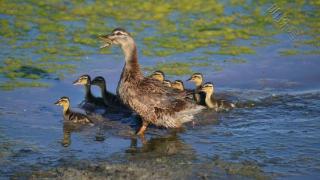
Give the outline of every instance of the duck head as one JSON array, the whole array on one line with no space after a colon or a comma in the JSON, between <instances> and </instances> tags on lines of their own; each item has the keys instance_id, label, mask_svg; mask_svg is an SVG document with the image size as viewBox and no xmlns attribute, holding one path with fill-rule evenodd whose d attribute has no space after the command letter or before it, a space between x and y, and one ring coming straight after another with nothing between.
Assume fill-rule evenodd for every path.
<instances>
[{"instance_id":1,"label":"duck head","mask_svg":"<svg viewBox=\"0 0 320 180\"><path fill-rule=\"evenodd\" d=\"M180 80L175 80L175 81L171 83L171 87L174 89L176 89L180 91L184 91L185 89L184 90L184 85L182 81Z\"/></svg>"},{"instance_id":2,"label":"duck head","mask_svg":"<svg viewBox=\"0 0 320 180\"><path fill-rule=\"evenodd\" d=\"M207 94L213 94L214 92L214 85L210 82L205 83L202 87L201 90L201 91L206 93Z\"/></svg>"},{"instance_id":3,"label":"duck head","mask_svg":"<svg viewBox=\"0 0 320 180\"><path fill-rule=\"evenodd\" d=\"M164 86L169 87L171 87L171 81L168 80L164 80L163 82Z\"/></svg>"},{"instance_id":4,"label":"duck head","mask_svg":"<svg viewBox=\"0 0 320 180\"><path fill-rule=\"evenodd\" d=\"M64 96L62 97L57 101L53 104L60 106L63 106L65 110L69 107L70 101L68 97Z\"/></svg>"},{"instance_id":5,"label":"duck head","mask_svg":"<svg viewBox=\"0 0 320 180\"><path fill-rule=\"evenodd\" d=\"M102 46L101 44L100 48L106 48L112 45L113 44L123 46L125 46L129 44L134 44L134 41L130 34L125 30L121 28L115 28L110 34L104 35L99 36L99 37L102 41Z\"/></svg>"},{"instance_id":6,"label":"duck head","mask_svg":"<svg viewBox=\"0 0 320 180\"><path fill-rule=\"evenodd\" d=\"M203 81L203 75L200 73L195 73L186 81L189 81L194 82L197 87L200 86L201 86L201 85Z\"/></svg>"},{"instance_id":7,"label":"duck head","mask_svg":"<svg viewBox=\"0 0 320 180\"><path fill-rule=\"evenodd\" d=\"M161 71L160 70L153 72L150 76L150 77L159 81L162 82L164 81L165 77L164 73Z\"/></svg>"},{"instance_id":8,"label":"duck head","mask_svg":"<svg viewBox=\"0 0 320 180\"><path fill-rule=\"evenodd\" d=\"M91 83L93 85L99 86L100 88L104 88L106 85L105 79L101 76L98 76L94 78Z\"/></svg>"},{"instance_id":9,"label":"duck head","mask_svg":"<svg viewBox=\"0 0 320 180\"><path fill-rule=\"evenodd\" d=\"M73 85L90 85L91 83L91 79L89 75L81 75L78 79L73 82Z\"/></svg>"}]
</instances>

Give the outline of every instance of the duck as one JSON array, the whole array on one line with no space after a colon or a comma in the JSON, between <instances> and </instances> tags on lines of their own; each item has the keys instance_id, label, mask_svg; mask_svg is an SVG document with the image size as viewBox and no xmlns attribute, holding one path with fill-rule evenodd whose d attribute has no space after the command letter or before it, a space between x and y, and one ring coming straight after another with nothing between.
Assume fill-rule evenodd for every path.
<instances>
[{"instance_id":1,"label":"duck","mask_svg":"<svg viewBox=\"0 0 320 180\"><path fill-rule=\"evenodd\" d=\"M169 80L164 80L163 83L164 86L167 87L171 88L172 86L171 85L171 81Z\"/></svg>"},{"instance_id":2,"label":"duck","mask_svg":"<svg viewBox=\"0 0 320 180\"><path fill-rule=\"evenodd\" d=\"M159 70L158 70L154 72L150 75L150 77L159 81L162 82L165 80L165 76L164 72L163 72Z\"/></svg>"},{"instance_id":3,"label":"duck","mask_svg":"<svg viewBox=\"0 0 320 180\"><path fill-rule=\"evenodd\" d=\"M165 80L165 75L163 71L158 70L154 72L150 75L150 77L159 81L162 82L165 87L171 87L171 81L166 79Z\"/></svg>"},{"instance_id":4,"label":"duck","mask_svg":"<svg viewBox=\"0 0 320 180\"><path fill-rule=\"evenodd\" d=\"M189 89L185 89L183 81L179 80L175 80L174 82L171 82L171 88L177 91L185 93L186 97L187 98L191 100L193 99L193 97L194 91Z\"/></svg>"},{"instance_id":5,"label":"duck","mask_svg":"<svg viewBox=\"0 0 320 180\"><path fill-rule=\"evenodd\" d=\"M77 112L72 111L70 107L70 101L68 97L64 96L59 99L59 100L55 102L55 105L62 106L63 108L63 112L64 120L67 121L72 122L76 124L92 124L93 122L89 117L84 114Z\"/></svg>"},{"instance_id":6,"label":"duck","mask_svg":"<svg viewBox=\"0 0 320 180\"><path fill-rule=\"evenodd\" d=\"M202 92L201 92L203 81L203 77L202 73L197 73L199 72L192 74L191 76L187 81L193 82L194 83L196 87L194 91L193 97L197 104L205 106L206 105L205 102L205 94Z\"/></svg>"},{"instance_id":7,"label":"duck","mask_svg":"<svg viewBox=\"0 0 320 180\"><path fill-rule=\"evenodd\" d=\"M121 28L116 28L109 34L99 36L103 43L100 48L110 47L112 45L119 45L124 53L125 62L117 88L117 95L119 96L123 103L127 105L139 115L142 121L142 124L136 134L143 136L149 124L152 124L156 126L161 126L167 128L180 128L184 123L192 121L195 115L201 112L204 108L186 99L185 94L175 91L170 88L166 87L159 81L149 77L144 77L139 64L136 44L132 36L125 30Z\"/></svg>"},{"instance_id":8,"label":"duck","mask_svg":"<svg viewBox=\"0 0 320 180\"><path fill-rule=\"evenodd\" d=\"M202 86L201 91L205 93L205 102L207 107L216 111L228 111L236 107L235 106L233 103L232 103L225 101L227 100L220 99L216 99L214 96L214 87L213 83L209 82L207 82Z\"/></svg>"},{"instance_id":9,"label":"duck","mask_svg":"<svg viewBox=\"0 0 320 180\"><path fill-rule=\"evenodd\" d=\"M73 85L83 85L85 88L85 101L91 103L92 103L99 106L105 106L103 99L99 97L96 97L92 94L91 89L91 77L89 75L85 74L83 75L82 75L77 79L73 82Z\"/></svg>"},{"instance_id":10,"label":"duck","mask_svg":"<svg viewBox=\"0 0 320 180\"><path fill-rule=\"evenodd\" d=\"M121 108L123 110L128 110L128 109L121 101L118 96L108 91L107 90L106 82L104 78L102 76L98 76L94 78L91 83L93 85L95 85L99 87L101 91L101 95L103 99L105 105L110 106L108 107Z\"/></svg>"},{"instance_id":11,"label":"duck","mask_svg":"<svg viewBox=\"0 0 320 180\"><path fill-rule=\"evenodd\" d=\"M171 83L171 88L172 88L179 91L184 91L185 90L183 82L180 80L176 80L172 82Z\"/></svg>"}]
</instances>

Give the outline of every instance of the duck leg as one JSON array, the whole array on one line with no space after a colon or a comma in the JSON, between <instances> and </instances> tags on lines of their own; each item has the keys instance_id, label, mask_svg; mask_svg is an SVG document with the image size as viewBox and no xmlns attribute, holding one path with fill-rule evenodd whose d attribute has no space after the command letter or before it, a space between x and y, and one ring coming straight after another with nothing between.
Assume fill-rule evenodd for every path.
<instances>
[{"instance_id":1,"label":"duck leg","mask_svg":"<svg viewBox=\"0 0 320 180\"><path fill-rule=\"evenodd\" d=\"M137 133L137 135L144 136L144 132L146 131L148 124L145 120L144 122L143 120L142 125Z\"/></svg>"}]
</instances>

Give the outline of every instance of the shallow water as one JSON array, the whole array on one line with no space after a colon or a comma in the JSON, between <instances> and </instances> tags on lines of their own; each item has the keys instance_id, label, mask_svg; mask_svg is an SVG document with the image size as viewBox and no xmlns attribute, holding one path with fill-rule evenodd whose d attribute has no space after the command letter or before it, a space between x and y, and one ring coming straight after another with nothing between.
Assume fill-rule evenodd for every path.
<instances>
[{"instance_id":1,"label":"shallow water","mask_svg":"<svg viewBox=\"0 0 320 180\"><path fill-rule=\"evenodd\" d=\"M53 87L42 89L19 89L7 92L2 92L1 119L0 123L1 137L1 176L6 177L21 173L30 174L31 172L64 166L77 167L77 161L87 161L91 163L107 162L114 164L138 163L146 160L163 161L158 158L165 158L164 162L171 161L182 161L175 169L186 165L186 169L179 169L186 172L188 168L198 169L201 176L205 174L209 177L270 177L275 178L302 177L317 178L320 174L320 161L319 157L320 149L319 138L320 93L318 89L318 81L311 81L312 77L320 77L319 71L314 68L319 65L318 61L309 60L305 68L301 68L304 63L294 65L279 59L271 62L267 59L269 65L274 63L280 70L292 66L288 71L286 79L271 69L265 69L264 74L260 74L260 66L264 61L232 66L219 76L211 75L205 77L216 83L217 91L235 96L243 103L249 102L256 105L249 108L240 108L227 113L221 113L198 120L194 126L187 125L184 131L175 133L165 129L149 128L147 135L147 142L144 146L140 139L135 139L136 121L133 117L123 117L118 121L107 120L104 129L104 141L96 141L96 136L99 131L97 126L85 128L71 132L71 141L67 147L62 144L64 136L61 109L52 104L59 97L65 95L70 96L74 107L82 101L83 91L81 87L72 86L70 82L78 76L74 75L61 82L57 82ZM109 89L114 91L117 83L117 78L123 62L114 60L98 61L92 60L92 64L102 69L97 69L91 74L103 74L108 80ZM246 174L247 169L241 169L241 166L252 166L259 169ZM295 73L299 73L306 78L290 76ZM221 169L217 176L215 168ZM165 171L172 171L168 166ZM154 162L146 162L146 166ZM195 171L192 175L198 177ZM214 114L212 111L204 113ZM292 86L289 82L295 82Z\"/></svg>"},{"instance_id":2,"label":"shallow water","mask_svg":"<svg viewBox=\"0 0 320 180\"><path fill-rule=\"evenodd\" d=\"M103 117L98 114L94 116L104 125L85 127L74 127L63 123L61 109L52 104L61 96L69 96L74 109L83 101L84 89L71 84L80 74L101 75L106 78L108 89L114 93L123 67L122 53L118 47L112 47L112 54L102 54L93 47L84 47L81 55L70 56L70 58L81 56L82 60L67 62L76 65L75 72L60 79L56 72L37 80L51 85L45 88L17 88L13 90L0 92L0 178L19 177L50 177L71 178L75 176L87 178L94 177L126 178L155 179L159 178L176 179L269 179L299 179L303 178L316 179L320 176L320 120L320 63L318 54L297 54L286 56L279 54L279 50L295 47L294 41L288 39L288 35L280 31L273 38L280 42L262 47L252 46L256 54L225 55L202 53L216 47L199 47L192 51L180 52L182 47L176 47L179 53L164 57L160 55L148 56L142 51L147 48L143 38L154 34L170 37L170 33L164 34L148 29L151 31L135 31L140 33L137 37L140 64L149 71L148 67L159 67L158 62L166 64L180 62L187 64L198 62L207 62L206 66L191 65L191 71L201 71L205 76L206 81L211 81L215 84L217 93L226 95L244 106L230 112L220 113L205 110L193 125L188 123L182 131L169 130L153 127L148 128L145 143L133 135L139 125L136 117L132 115ZM187 79L188 75L181 74L175 69L166 68L171 72L175 72L168 76L169 79ZM15 55L5 43L0 43L4 50L1 54L2 59ZM20 77L11 79L1 70L1 84L11 81L28 80ZM298 47L298 51L313 50L319 47ZM134 25L119 20L120 24L126 25L131 29L135 29ZM249 44L240 40L233 43L237 45ZM224 12L232 14L232 9L226 6ZM232 62L231 59L244 59L245 62ZM24 50L19 49L16 54L20 56ZM100 92L94 86L94 92L97 96ZM33 30L27 37L34 37ZM192 88L192 84L186 83L187 88ZM146 19L150 26L154 23ZM81 26L77 21L73 26ZM38 55L26 53L32 57ZM52 60L53 64L58 63Z\"/></svg>"}]
</instances>

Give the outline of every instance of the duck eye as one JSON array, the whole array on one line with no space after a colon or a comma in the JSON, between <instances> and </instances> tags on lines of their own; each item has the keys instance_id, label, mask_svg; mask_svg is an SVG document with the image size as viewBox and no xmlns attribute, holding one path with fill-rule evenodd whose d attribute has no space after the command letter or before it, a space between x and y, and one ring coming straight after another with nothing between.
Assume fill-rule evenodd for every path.
<instances>
[{"instance_id":1,"label":"duck eye","mask_svg":"<svg viewBox=\"0 0 320 180\"><path fill-rule=\"evenodd\" d=\"M122 33L121 32L117 32L116 35L122 35Z\"/></svg>"}]
</instances>

